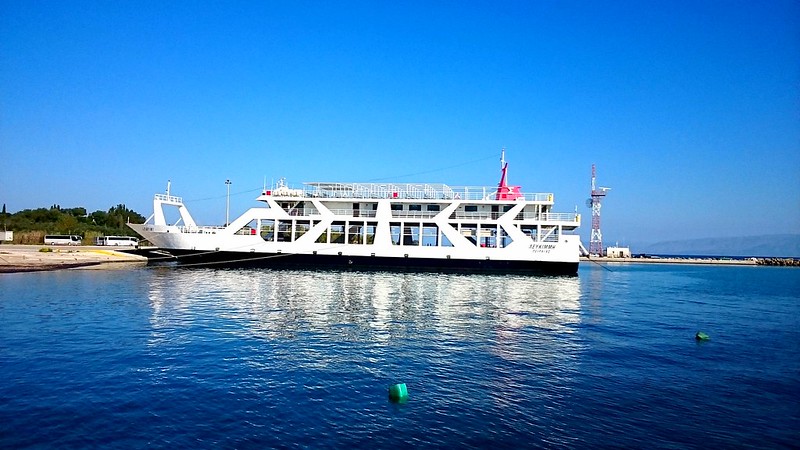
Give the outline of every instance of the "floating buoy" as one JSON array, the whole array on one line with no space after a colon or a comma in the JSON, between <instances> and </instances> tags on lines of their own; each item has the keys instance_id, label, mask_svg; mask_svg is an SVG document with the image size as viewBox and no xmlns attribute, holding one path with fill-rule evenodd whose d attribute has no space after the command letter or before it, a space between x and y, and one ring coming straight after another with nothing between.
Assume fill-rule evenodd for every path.
<instances>
[{"instance_id":1,"label":"floating buoy","mask_svg":"<svg viewBox=\"0 0 800 450\"><path fill-rule=\"evenodd\" d=\"M709 340L709 336L705 333L700 331L698 331L695 336L695 339L698 341L704 341Z\"/></svg>"},{"instance_id":2,"label":"floating buoy","mask_svg":"<svg viewBox=\"0 0 800 450\"><path fill-rule=\"evenodd\" d=\"M399 383L393 385L389 387L389 398L394 402L403 402L407 400L408 396L407 388L405 383Z\"/></svg>"}]
</instances>

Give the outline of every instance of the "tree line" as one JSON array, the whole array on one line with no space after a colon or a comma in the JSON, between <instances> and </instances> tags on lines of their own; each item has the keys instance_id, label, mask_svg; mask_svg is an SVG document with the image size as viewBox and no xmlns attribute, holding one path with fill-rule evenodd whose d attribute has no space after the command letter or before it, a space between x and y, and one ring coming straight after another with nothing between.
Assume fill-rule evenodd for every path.
<instances>
[{"instance_id":1,"label":"tree line","mask_svg":"<svg viewBox=\"0 0 800 450\"><path fill-rule=\"evenodd\" d=\"M26 209L12 214L7 212L5 203L2 209L0 221L5 230L15 231L15 243L17 240L16 235L28 232L40 232L36 234L51 234L80 235L86 238L105 235L138 236L133 230L126 226L127 222L138 223L144 223L145 217L121 204L111 207L106 211L98 210L88 214L85 207L63 208L59 205L55 204L48 208Z\"/></svg>"}]
</instances>

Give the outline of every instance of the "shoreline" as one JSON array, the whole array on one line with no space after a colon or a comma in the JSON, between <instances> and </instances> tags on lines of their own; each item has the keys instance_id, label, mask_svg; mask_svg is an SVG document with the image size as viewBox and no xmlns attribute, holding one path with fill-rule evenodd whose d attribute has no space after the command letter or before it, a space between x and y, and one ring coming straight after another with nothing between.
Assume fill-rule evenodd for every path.
<instances>
[{"instance_id":1,"label":"shoreline","mask_svg":"<svg viewBox=\"0 0 800 450\"><path fill-rule=\"evenodd\" d=\"M99 269L115 269L144 266L150 261L147 257L100 246L55 246L33 245L3 244L0 248L0 274L6 273L34 272L73 269L82 270ZM640 258L580 257L580 263L639 264L670 264L736 266L800 266L800 260L789 258L757 258L737 259L688 257L650 258ZM44 248L51 250L45 252L39 251Z\"/></svg>"},{"instance_id":2,"label":"shoreline","mask_svg":"<svg viewBox=\"0 0 800 450\"><path fill-rule=\"evenodd\" d=\"M605 257L581 257L580 262L613 263L660 264L682 264L705 265L743 265L754 266L758 264L753 259L742 260L726 259L704 258L694 258L690 257L682 258L649 258Z\"/></svg>"},{"instance_id":3,"label":"shoreline","mask_svg":"<svg viewBox=\"0 0 800 450\"><path fill-rule=\"evenodd\" d=\"M48 271L68 269L112 269L146 265L148 261L146 257L130 254L120 251L98 246L54 246L2 244L0 248L0 273L14 273ZM52 250L45 252L39 250L44 248Z\"/></svg>"}]
</instances>

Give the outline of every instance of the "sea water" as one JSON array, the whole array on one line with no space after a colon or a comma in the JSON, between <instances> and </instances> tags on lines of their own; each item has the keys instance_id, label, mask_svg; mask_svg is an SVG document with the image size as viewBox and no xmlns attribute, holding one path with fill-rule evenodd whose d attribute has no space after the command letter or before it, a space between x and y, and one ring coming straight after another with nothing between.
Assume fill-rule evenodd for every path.
<instances>
[{"instance_id":1,"label":"sea water","mask_svg":"<svg viewBox=\"0 0 800 450\"><path fill-rule=\"evenodd\" d=\"M583 448L612 447L665 448L794 447L800 440L800 272L797 268L609 264L581 266L578 277L541 277L451 274L189 269L154 267L126 270L72 270L0 275L0 448ZM388 387L405 382L410 397L403 404L389 401ZM709 341L695 341L697 330L710 335Z\"/></svg>"}]
</instances>

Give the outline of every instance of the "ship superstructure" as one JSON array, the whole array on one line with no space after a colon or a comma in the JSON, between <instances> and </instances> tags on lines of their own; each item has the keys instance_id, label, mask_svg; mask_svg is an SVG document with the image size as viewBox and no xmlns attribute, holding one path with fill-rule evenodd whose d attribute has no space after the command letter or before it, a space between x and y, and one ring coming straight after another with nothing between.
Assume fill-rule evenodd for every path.
<instances>
[{"instance_id":1,"label":"ship superstructure","mask_svg":"<svg viewBox=\"0 0 800 450\"><path fill-rule=\"evenodd\" d=\"M573 234L580 224L580 214L552 212L554 201L552 193L523 194L518 186L508 186L506 182L507 165L503 163L503 175L497 187L452 187L445 184L309 182L292 189L282 180L256 198L263 205L250 209L225 227L198 226L181 199L168 193L154 195L154 214L143 224L130 224L131 228L160 249L169 252L183 265L239 265L284 268L318 268L459 271L576 274L579 260L579 235ZM173 225L167 223L164 208L177 208L180 219Z\"/></svg>"}]
</instances>

